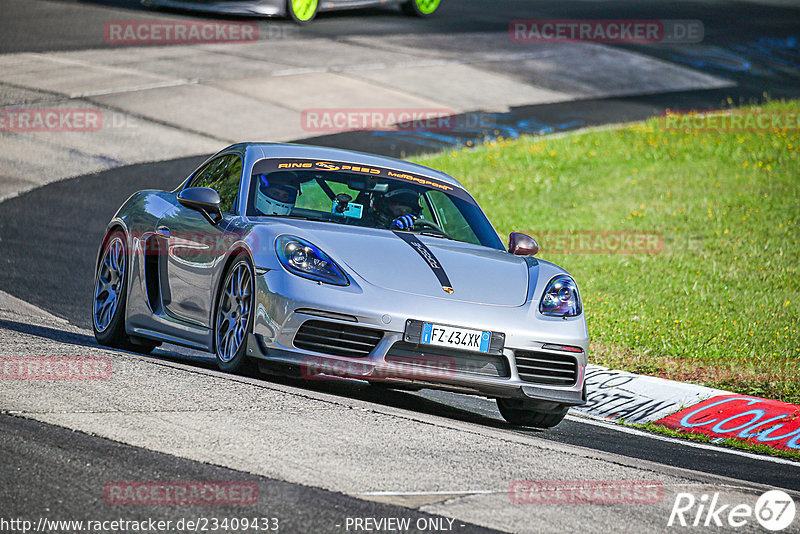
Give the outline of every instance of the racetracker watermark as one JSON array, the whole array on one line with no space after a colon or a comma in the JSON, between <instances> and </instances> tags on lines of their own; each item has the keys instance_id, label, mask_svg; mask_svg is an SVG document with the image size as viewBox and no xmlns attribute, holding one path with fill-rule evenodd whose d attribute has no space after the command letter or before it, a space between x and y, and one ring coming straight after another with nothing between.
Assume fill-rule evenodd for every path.
<instances>
[{"instance_id":1,"label":"racetracker watermark","mask_svg":"<svg viewBox=\"0 0 800 534\"><path fill-rule=\"evenodd\" d=\"M612 20L570 19L532 19L530 20L513 20L508 28L511 41L518 43L570 43L583 42L606 43L637 43L641 44L654 43L700 43L704 36L704 26L700 20L628 20L624 19Z\"/></svg>"},{"instance_id":2,"label":"racetracker watermark","mask_svg":"<svg viewBox=\"0 0 800 534\"><path fill-rule=\"evenodd\" d=\"M660 119L662 129L668 132L677 133L699 133L703 132L718 133L765 133L788 132L800 132L800 113L776 110L733 109L725 111L667 111Z\"/></svg>"},{"instance_id":3,"label":"racetracker watermark","mask_svg":"<svg viewBox=\"0 0 800 534\"><path fill-rule=\"evenodd\" d=\"M383 381L395 379L405 380L434 381L451 378L456 374L456 363L454 359L445 357L432 357L406 358L397 361L370 363L315 357L311 356L304 359L301 365L301 376L306 379L319 380L342 378Z\"/></svg>"},{"instance_id":4,"label":"racetracker watermark","mask_svg":"<svg viewBox=\"0 0 800 534\"><path fill-rule=\"evenodd\" d=\"M197 505L252 505L257 503L259 498L259 489L256 483L250 482L217 482L213 481L165 482L158 481L142 482L131 482L122 481L109 483L104 486L104 496L105 502L111 505L147 505L160 506L169 505L174 506Z\"/></svg>"},{"instance_id":5,"label":"racetracker watermark","mask_svg":"<svg viewBox=\"0 0 800 534\"><path fill-rule=\"evenodd\" d=\"M111 378L111 360L107 357L4 357L0 362L2 369L0 376L1 380L101 380Z\"/></svg>"},{"instance_id":6,"label":"racetracker watermark","mask_svg":"<svg viewBox=\"0 0 800 534\"><path fill-rule=\"evenodd\" d=\"M176 231L169 233L149 233L137 235L132 241L132 249L127 252L137 254L142 252L147 256L158 256L163 255L179 262L189 262L211 258L217 258L227 253L241 242L241 236L234 233L224 233L213 230L208 232L188 232ZM253 235L249 242L251 247L259 249L261 244L257 236Z\"/></svg>"},{"instance_id":7,"label":"racetracker watermark","mask_svg":"<svg viewBox=\"0 0 800 534\"><path fill-rule=\"evenodd\" d=\"M6 108L0 110L0 132L94 132L100 130L103 125L103 115L100 110L92 108Z\"/></svg>"},{"instance_id":8,"label":"racetracker watermark","mask_svg":"<svg viewBox=\"0 0 800 534\"><path fill-rule=\"evenodd\" d=\"M7 519L0 517L0 532L17 532L24 534L31 532L67 532L71 533L90 532L96 534L126 532L143 533L222 532L276 532L280 531L280 523L278 517L262 517L258 516L232 517L196 516L166 520L150 518L126 519L121 518L96 520L51 519L40 515L37 522L29 519L15 518Z\"/></svg>"},{"instance_id":9,"label":"racetracker watermark","mask_svg":"<svg viewBox=\"0 0 800 534\"><path fill-rule=\"evenodd\" d=\"M544 231L530 234L536 236L543 253L552 254L657 254L664 250L664 242L661 234L652 232L618 231L611 231L578 230L576 231Z\"/></svg>"},{"instance_id":10,"label":"racetracker watermark","mask_svg":"<svg viewBox=\"0 0 800 534\"><path fill-rule=\"evenodd\" d=\"M325 133L362 130L374 131L451 131L457 128L458 122L454 110L443 108L349 108L305 109L301 114L301 128L307 132Z\"/></svg>"},{"instance_id":11,"label":"racetracker watermark","mask_svg":"<svg viewBox=\"0 0 800 534\"><path fill-rule=\"evenodd\" d=\"M595 480L591 481L569 480L542 480L540 481L515 481L511 483L509 490L509 499L514 504L654 504L662 501L664 493L663 485L660 481L637 480Z\"/></svg>"},{"instance_id":12,"label":"racetracker watermark","mask_svg":"<svg viewBox=\"0 0 800 534\"><path fill-rule=\"evenodd\" d=\"M697 496L690 493L677 493L667 524L670 527L720 527L737 528L744 527L756 520L762 527L770 531L780 531L786 529L794 522L796 511L796 504L788 494L780 490L770 490L761 495L754 504L742 503L723 503L719 492Z\"/></svg>"},{"instance_id":13,"label":"racetracker watermark","mask_svg":"<svg viewBox=\"0 0 800 534\"><path fill-rule=\"evenodd\" d=\"M242 23L203 21L165 21L143 20L121 20L107 22L104 26L104 40L110 45L175 44L231 43L242 42L251 42L259 40L259 31L256 23ZM270 38L279 38L270 31ZM289 37L282 34L280 38Z\"/></svg>"}]
</instances>

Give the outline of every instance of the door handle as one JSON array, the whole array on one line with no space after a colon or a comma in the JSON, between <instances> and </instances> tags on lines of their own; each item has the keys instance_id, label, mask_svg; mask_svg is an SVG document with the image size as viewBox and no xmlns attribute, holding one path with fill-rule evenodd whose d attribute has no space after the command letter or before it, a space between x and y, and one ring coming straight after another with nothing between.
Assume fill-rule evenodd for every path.
<instances>
[{"instance_id":1,"label":"door handle","mask_svg":"<svg viewBox=\"0 0 800 534\"><path fill-rule=\"evenodd\" d=\"M169 238L171 234L169 228L165 226L162 226L158 227L156 232L157 234L158 235L162 237Z\"/></svg>"}]
</instances>

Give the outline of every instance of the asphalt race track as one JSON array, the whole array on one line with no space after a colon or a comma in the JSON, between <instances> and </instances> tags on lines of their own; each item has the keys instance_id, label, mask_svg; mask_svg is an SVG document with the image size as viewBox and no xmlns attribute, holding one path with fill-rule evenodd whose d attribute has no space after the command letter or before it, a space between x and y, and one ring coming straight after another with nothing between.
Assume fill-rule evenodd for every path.
<instances>
[{"instance_id":1,"label":"asphalt race track","mask_svg":"<svg viewBox=\"0 0 800 534\"><path fill-rule=\"evenodd\" d=\"M0 222L0 236L9 236L0 241L0 255L3 259L0 288L14 288L14 295L86 329L92 328L86 310L90 308L93 279L93 264L106 223L131 191L151 188L171 189L201 162L197 157L180 160L122 168L52 184L3 203L4 216ZM718 450L696 449L672 440L669 446L682 452L664 457L665 444L643 435L628 435L622 440L619 431L609 427L590 426L574 418L547 432L529 431L542 438L654 461L661 461L674 466L800 490L800 477L784 465L768 461L722 453ZM325 386L325 390L338 394L407 408L501 428L509 428L502 420L493 403L474 397L436 392L405 393L401 392L381 392L376 396L374 389L356 383L334 382ZM73 342L69 335L55 330L32 330L35 335ZM183 348L171 347L155 352L162 357L187 353ZM43 225L40 219L40 206L47 206L52 214ZM76 229L72 222L80 219L86 228L94 228L91 235ZM42 250L34 256L30 254L30 240L40 244ZM92 336L84 336L79 343L94 344ZM1 322L0 326L12 329L23 327ZM213 366L213 357L197 363ZM316 384L299 384L303 387L321 387Z\"/></svg>"},{"instance_id":2,"label":"asphalt race track","mask_svg":"<svg viewBox=\"0 0 800 534\"><path fill-rule=\"evenodd\" d=\"M340 494L251 475L133 447L16 417L1 415L0 420L0 446L6 459L3 465L4 514L17 517L46 516L52 503L59 503L59 518L80 517L88 510L93 510L93 518L115 518L117 514L112 505L97 496L95 481L104 478L117 481L130 480L146 480L246 482L258 486L259 504L248 510L248 517L276 518L281 530L296 532L304 531L325 532L333 530L342 520L342 509L357 517L405 516L415 521L431 516L395 506L357 499ZM193 507L193 517L239 517L243 508L232 505ZM187 516L179 508L165 506L157 512L159 520L177 522ZM140 508L126 511L125 520L144 521L154 516L153 511ZM459 523L455 529L459 532L494 532L485 528ZM63 482L66 478L71 481L69 498L65 499ZM34 496L27 489L31 487L38 488ZM13 478L6 478L9 473L14 473Z\"/></svg>"},{"instance_id":3,"label":"asphalt race track","mask_svg":"<svg viewBox=\"0 0 800 534\"><path fill-rule=\"evenodd\" d=\"M491 401L441 392L386 391L354 381L303 382L281 377L234 377L217 372L209 356L166 344L147 357L99 348L91 334L89 314L95 255L107 221L126 198L138 189L172 189L204 159L203 155L121 166L50 183L0 202L0 290L55 317L37 318L0 314L0 346L32 355L115 353L111 360L132 378L128 390L104 391L82 401L79 385L52 390L80 407L73 413L62 412L43 397L32 403L8 389L0 395L0 517L109 518L177 520L189 516L241 516L278 517L282 532L343 532L346 517L457 518L452 529L461 532L515 531L530 523L563 531L573 525L553 512L538 511L528 519L496 512L509 501L479 500L493 478L479 465L473 478L454 462L445 468L451 475L424 473L425 441L390 429L389 419L402 428L430 431L430 447L460 443L465 455L502 444L527 447L541 455L541 465L520 476L575 480L589 473L596 478L663 477L665 487L726 487L755 494L771 486L800 492L800 471L796 463L684 442L572 416L550 431L521 430L505 424ZM619 50L674 64L729 83L707 88L626 94L479 110L491 125L458 129L445 136L423 137L407 132L359 132L305 137L301 142L403 156L459 147L488 138L548 133L649 118L670 109L706 109L765 98L800 97L800 6L789 2L592 2L449 0L437 17L414 24L390 7L323 15L301 31L283 20L258 21L262 32L297 32L308 39L391 38L425 49L461 51L470 49L472 33L504 33L516 18L699 19L706 25L702 47L622 45ZM144 11L135 0L0 1L0 53L39 53L111 48L100 33L84 31L118 18L182 17L182 13ZM102 483L122 480L245 481L257 484L260 498L256 507L125 507L124 511L103 501ZM281 450L265 462L257 454L270 454L269 439L260 432L279 429L264 421L278 409L310 415L288 439L299 448L305 431L317 455L306 463ZM654 520L643 511L618 510L622 517L600 511L589 532L618 530L626 518L654 532L663 531L671 503L666 497ZM376 436L364 437L368 453L332 451L326 447L340 436L323 436L327 418L344 429L368 417ZM209 427L225 427L225 414L245 417L252 412L256 421L242 429L241 438L209 435ZM133 407L135 391L152 391L153 406ZM514 72L512 61L494 67L505 76L527 77L528 71ZM557 455L565 455L588 465L580 475ZM439 497L452 493L476 508L472 513L463 505ZM144 416L151 411L161 422L148 429ZM425 480L425 490L415 494L414 476ZM265 408L253 390L276 404ZM0 83L0 95L19 88ZM575 517L593 517L587 507ZM495 458L485 465L506 465Z\"/></svg>"}]
</instances>

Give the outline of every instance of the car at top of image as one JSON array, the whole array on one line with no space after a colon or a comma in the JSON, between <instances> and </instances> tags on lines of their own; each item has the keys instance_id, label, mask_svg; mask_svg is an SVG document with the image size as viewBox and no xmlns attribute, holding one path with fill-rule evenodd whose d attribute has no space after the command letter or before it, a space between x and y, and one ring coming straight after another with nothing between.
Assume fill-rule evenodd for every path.
<instances>
[{"instance_id":1,"label":"car at top of image","mask_svg":"<svg viewBox=\"0 0 800 534\"><path fill-rule=\"evenodd\" d=\"M99 343L147 353L164 341L214 353L220 370L239 373L249 366L267 372L292 369L307 378L343 378L364 380L381 387L408 389L434 388L495 398L502 415L512 424L551 428L562 420L569 407L585 403L584 373L590 341L577 284L564 269L534 257L539 250L534 238L512 232L507 250L482 209L458 181L442 172L400 160L344 150L290 144L248 143L229 146L207 160L173 191L145 190L131 195L109 222L97 256L92 312L93 329Z\"/></svg>"},{"instance_id":2,"label":"car at top of image","mask_svg":"<svg viewBox=\"0 0 800 534\"><path fill-rule=\"evenodd\" d=\"M432 16L439 8L441 0L141 0L142 4L149 7L160 7L208 12L224 15L289 17L298 23L304 24L312 21L319 12L398 4L406 14L421 17Z\"/></svg>"}]
</instances>

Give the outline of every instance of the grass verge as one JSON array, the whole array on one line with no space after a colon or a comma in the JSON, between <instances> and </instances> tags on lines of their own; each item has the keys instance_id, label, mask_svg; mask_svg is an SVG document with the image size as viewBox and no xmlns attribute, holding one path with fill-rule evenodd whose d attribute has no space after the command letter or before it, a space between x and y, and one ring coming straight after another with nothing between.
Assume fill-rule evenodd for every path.
<instances>
[{"instance_id":1,"label":"grass verge","mask_svg":"<svg viewBox=\"0 0 800 534\"><path fill-rule=\"evenodd\" d=\"M797 240L800 220L800 132L780 130L759 133L679 132L668 130L662 120L656 119L618 129L577 133L555 138L531 137L496 141L471 149L441 153L418 161L455 176L472 192L502 235L517 229L540 239L540 258L555 262L572 272L581 289L592 342L591 361L601 365L800 404L800 320L800 247ZM570 253L557 252L548 237L610 232L656 234L664 245L659 253L586 253L585 247ZM800 102L788 101L741 109L741 113L800 114Z\"/></svg>"},{"instance_id":2,"label":"grass verge","mask_svg":"<svg viewBox=\"0 0 800 534\"><path fill-rule=\"evenodd\" d=\"M784 458L800 462L800 451L792 451L781 449L777 449L767 445L754 443L748 441L742 440L723 438L713 438L704 434L688 432L680 432L655 423L640 424L622 423L625 426L680 439L686 439L692 441L704 443L709 443L748 452Z\"/></svg>"}]
</instances>

